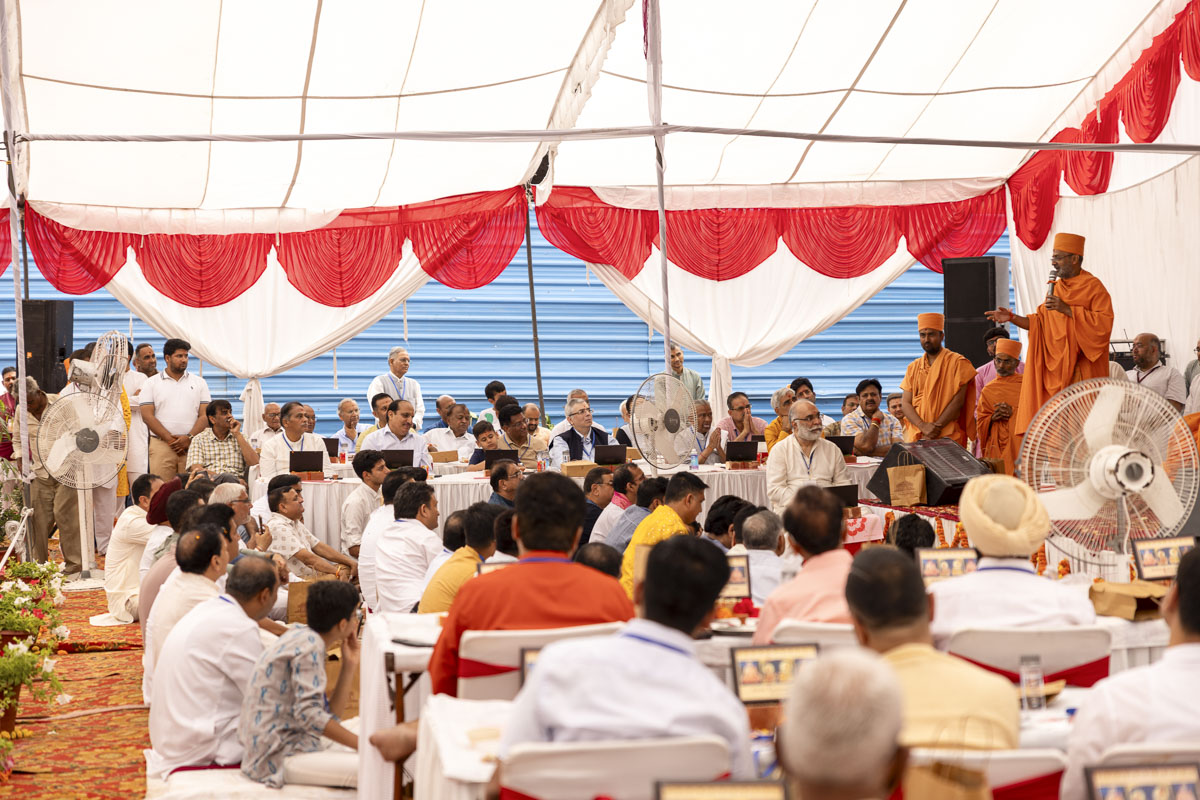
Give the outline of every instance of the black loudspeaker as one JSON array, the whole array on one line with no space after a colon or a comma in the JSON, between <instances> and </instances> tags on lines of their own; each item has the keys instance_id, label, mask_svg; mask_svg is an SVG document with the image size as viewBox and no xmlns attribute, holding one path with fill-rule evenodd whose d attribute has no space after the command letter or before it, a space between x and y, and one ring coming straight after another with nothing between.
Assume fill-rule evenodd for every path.
<instances>
[{"instance_id":1,"label":"black loudspeaker","mask_svg":"<svg viewBox=\"0 0 1200 800\"><path fill-rule=\"evenodd\" d=\"M57 393L65 387L67 380L63 362L73 350L73 301L61 300L25 300L22 305L23 315L24 341L26 353L26 373L35 379L40 387L48 393Z\"/></svg>"},{"instance_id":2,"label":"black loudspeaker","mask_svg":"<svg viewBox=\"0 0 1200 800\"><path fill-rule=\"evenodd\" d=\"M888 468L908 464L920 464L924 466L927 501L928 505L948 505L957 503L963 489L970 478L993 473L988 465L972 456L969 452L950 439L934 439L893 445L869 482L868 489L885 503L890 503L890 487L887 474Z\"/></svg>"},{"instance_id":3,"label":"black loudspeaker","mask_svg":"<svg viewBox=\"0 0 1200 800\"><path fill-rule=\"evenodd\" d=\"M944 313L946 320L946 335L945 346L969 359L977 368L990 359L982 336L995 325L984 316L985 312L1009 304L1009 260L1003 257L986 256L982 257L943 259L944 297Z\"/></svg>"}]
</instances>

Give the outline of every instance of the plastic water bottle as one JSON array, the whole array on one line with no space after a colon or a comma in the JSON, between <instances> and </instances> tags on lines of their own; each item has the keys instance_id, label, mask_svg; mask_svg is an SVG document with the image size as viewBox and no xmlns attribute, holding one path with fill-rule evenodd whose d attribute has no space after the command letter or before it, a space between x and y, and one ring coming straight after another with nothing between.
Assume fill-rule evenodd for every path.
<instances>
[{"instance_id":1,"label":"plastic water bottle","mask_svg":"<svg viewBox=\"0 0 1200 800\"><path fill-rule=\"evenodd\" d=\"M1040 710L1045 706L1043 686L1044 686L1044 672L1038 655L1022 655L1019 661L1019 674L1022 709L1028 711Z\"/></svg>"},{"instance_id":2,"label":"plastic water bottle","mask_svg":"<svg viewBox=\"0 0 1200 800\"><path fill-rule=\"evenodd\" d=\"M690 458L690 470L694 471L698 470L699 465L698 452L694 446L691 451Z\"/></svg>"},{"instance_id":3,"label":"plastic water bottle","mask_svg":"<svg viewBox=\"0 0 1200 800\"><path fill-rule=\"evenodd\" d=\"M339 462L343 464L347 463L347 457L349 450L349 444L345 441L339 441L338 447L339 453Z\"/></svg>"}]
</instances>

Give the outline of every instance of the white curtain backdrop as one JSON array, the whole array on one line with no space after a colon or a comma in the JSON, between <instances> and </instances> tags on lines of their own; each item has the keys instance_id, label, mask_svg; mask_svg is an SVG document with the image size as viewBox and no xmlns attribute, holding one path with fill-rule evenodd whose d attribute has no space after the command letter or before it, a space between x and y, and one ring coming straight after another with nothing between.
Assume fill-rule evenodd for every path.
<instances>
[{"instance_id":1,"label":"white curtain backdrop","mask_svg":"<svg viewBox=\"0 0 1200 800\"><path fill-rule=\"evenodd\" d=\"M767 363L841 319L907 270L914 262L902 238L896 253L871 273L857 278L841 279L826 277L798 261L782 243L772 256L746 275L720 282L700 278L672 264L668 267L671 316L671 336L679 345L714 358L708 393L716 422L728 415L724 398L732 391L731 364L752 367ZM661 271L657 249L653 249L643 270L631 281L609 265L587 264L606 286L634 313L656 330L663 331Z\"/></svg>"}]
</instances>

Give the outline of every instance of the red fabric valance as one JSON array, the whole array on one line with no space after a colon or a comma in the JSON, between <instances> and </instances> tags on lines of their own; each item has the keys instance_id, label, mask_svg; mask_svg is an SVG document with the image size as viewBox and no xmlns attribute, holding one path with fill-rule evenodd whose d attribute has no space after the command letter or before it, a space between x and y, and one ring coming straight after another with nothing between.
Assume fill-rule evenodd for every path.
<instances>
[{"instance_id":1,"label":"red fabric valance","mask_svg":"<svg viewBox=\"0 0 1200 800\"><path fill-rule=\"evenodd\" d=\"M405 235L401 225L385 224L372 227L347 227L281 235L276 249L277 257L291 284L306 297L331 306L346 307L365 300L381 287L393 274L401 259Z\"/></svg>"},{"instance_id":2,"label":"red fabric valance","mask_svg":"<svg viewBox=\"0 0 1200 800\"><path fill-rule=\"evenodd\" d=\"M25 216L26 234L33 258L45 278L61 292L74 295L88 294L104 286L126 261L126 250L132 239L130 234L80 230L66 227L27 207Z\"/></svg>"},{"instance_id":3,"label":"red fabric valance","mask_svg":"<svg viewBox=\"0 0 1200 800\"><path fill-rule=\"evenodd\" d=\"M152 235L132 237L137 260L147 281L164 295L186 306L200 308L215 307L233 300L254 284L263 273L273 237L265 234L197 235Z\"/></svg>"}]
</instances>

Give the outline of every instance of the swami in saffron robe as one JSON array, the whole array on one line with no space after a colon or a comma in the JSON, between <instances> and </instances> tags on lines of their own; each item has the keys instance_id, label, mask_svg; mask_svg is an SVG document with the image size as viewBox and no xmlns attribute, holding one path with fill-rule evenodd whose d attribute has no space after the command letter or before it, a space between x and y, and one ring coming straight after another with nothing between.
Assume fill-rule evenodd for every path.
<instances>
[{"instance_id":1,"label":"swami in saffron robe","mask_svg":"<svg viewBox=\"0 0 1200 800\"><path fill-rule=\"evenodd\" d=\"M968 438L975 438L975 398L974 384L976 373L975 367L963 356L944 347L931 365L924 354L908 365L901 389L912 393L912 406L925 422L934 422L963 386L968 387L960 415L943 426L941 438L950 438L966 448ZM920 430L907 419L904 421L905 441L915 441L924 437Z\"/></svg>"},{"instance_id":2,"label":"swami in saffron robe","mask_svg":"<svg viewBox=\"0 0 1200 800\"><path fill-rule=\"evenodd\" d=\"M1019 407L1023 375L1016 374L1006 377L997 377L986 386L980 396L976 411L977 435L983 457L987 458L1004 459L1006 474L1013 475L1021 440L1015 435L1014 426ZM1005 420L994 420L993 415L998 403L1007 403L1013 408L1013 416Z\"/></svg>"}]
</instances>

